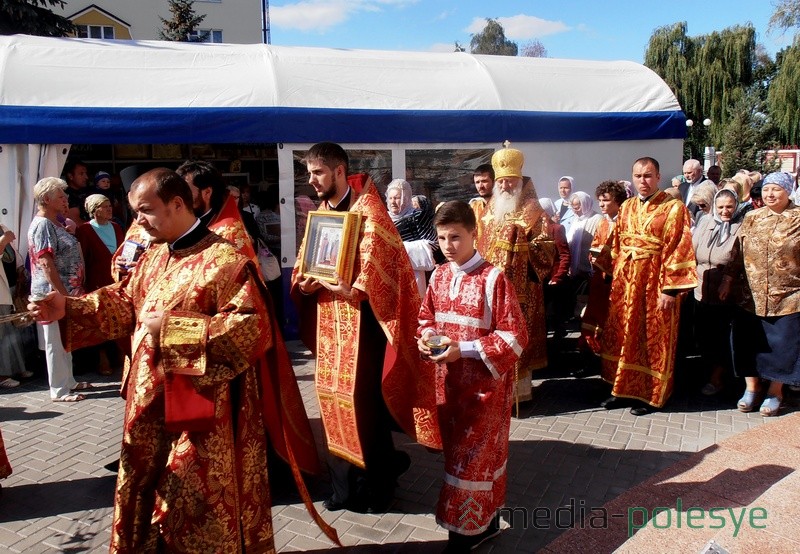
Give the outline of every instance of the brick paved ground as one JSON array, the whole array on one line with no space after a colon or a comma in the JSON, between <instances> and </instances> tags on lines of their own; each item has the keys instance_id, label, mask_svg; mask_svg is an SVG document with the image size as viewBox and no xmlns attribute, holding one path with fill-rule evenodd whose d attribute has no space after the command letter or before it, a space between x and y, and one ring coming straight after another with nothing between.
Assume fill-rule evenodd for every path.
<instances>
[{"instance_id":1,"label":"brick paved ground","mask_svg":"<svg viewBox=\"0 0 800 554\"><path fill-rule=\"evenodd\" d=\"M708 399L696 394L677 395L665 411L637 418L624 409L607 411L596 407L607 395L607 387L597 378L574 380L563 371L538 374L534 393L535 403L527 418L511 421L508 505L515 508L549 508L553 514L561 506L560 519L545 519L550 528L534 528L532 519L517 511L508 517L511 526L481 552L536 552L569 527L571 513L580 521L580 510L602 505L674 463L729 436L764 423L759 414L743 414L733 409L735 391L724 400ZM43 375L17 389L0 391L0 424L14 472L3 484L3 496L0 500L0 545L10 552L107 552L115 477L102 467L117 457L124 402L117 395L118 381L88 375L98 385L87 401L74 404L50 403ZM345 511L321 514L337 528L349 552L439 552L446 542L446 533L436 525L433 514L442 475L442 458L396 435L396 443L413 457L412 467L400 480L397 498L387 515L362 515ZM310 521L294 493L276 489L273 510L277 546L280 551L324 551L332 546ZM296 372L319 445L321 432L313 386L313 362L300 343L291 343ZM318 509L330 490L324 478L309 484ZM566 366L575 361L562 358Z\"/></svg>"}]
</instances>

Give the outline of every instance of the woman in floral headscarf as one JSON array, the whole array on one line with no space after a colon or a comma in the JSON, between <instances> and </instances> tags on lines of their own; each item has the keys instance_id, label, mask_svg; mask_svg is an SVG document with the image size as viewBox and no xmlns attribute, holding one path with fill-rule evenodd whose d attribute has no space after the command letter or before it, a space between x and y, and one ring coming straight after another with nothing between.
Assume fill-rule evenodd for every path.
<instances>
[{"instance_id":1,"label":"woman in floral headscarf","mask_svg":"<svg viewBox=\"0 0 800 554\"><path fill-rule=\"evenodd\" d=\"M733 260L726 270L720 289L720 299L724 301L729 295L736 278L745 278L743 307L747 311L742 323L734 326L734 362L738 373L741 367L746 371L755 368L760 376L745 376L746 390L737 407L744 412L753 410L759 391L759 378L769 383L760 411L763 416L775 416L781 408L783 384L800 385L800 270L800 209L790 198L794 184L792 176L784 172L774 172L764 178L761 195L765 206L752 211L745 216L734 245Z\"/></svg>"}]
</instances>

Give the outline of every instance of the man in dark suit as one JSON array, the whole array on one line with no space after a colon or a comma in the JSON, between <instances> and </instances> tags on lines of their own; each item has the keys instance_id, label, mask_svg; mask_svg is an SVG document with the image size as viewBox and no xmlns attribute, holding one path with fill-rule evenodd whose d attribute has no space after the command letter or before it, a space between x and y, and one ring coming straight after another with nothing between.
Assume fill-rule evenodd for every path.
<instances>
[{"instance_id":1,"label":"man in dark suit","mask_svg":"<svg viewBox=\"0 0 800 554\"><path fill-rule=\"evenodd\" d=\"M700 208L691 201L694 189L700 183L705 180L701 163L695 159L689 159L684 163L683 168L684 182L681 182L678 188L681 194L681 198L693 217Z\"/></svg>"}]
</instances>

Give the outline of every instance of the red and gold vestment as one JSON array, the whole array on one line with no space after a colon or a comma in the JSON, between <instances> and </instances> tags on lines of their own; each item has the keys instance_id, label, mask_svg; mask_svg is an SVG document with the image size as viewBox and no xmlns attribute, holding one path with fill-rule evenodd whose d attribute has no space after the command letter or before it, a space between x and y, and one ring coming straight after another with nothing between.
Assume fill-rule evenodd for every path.
<instances>
[{"instance_id":1,"label":"red and gold vestment","mask_svg":"<svg viewBox=\"0 0 800 554\"><path fill-rule=\"evenodd\" d=\"M455 341L475 341L481 359L465 358L438 367L436 385L445 462L445 476L438 503L437 522L448 530L467 535L477 535L486 529L497 511L504 504L506 493L508 451L514 367L527 342L527 334L523 316L513 288L508 278L497 268L476 256L461 269L451 263L440 266L433 274L419 314L419 335L430 329Z\"/></svg>"},{"instance_id":2,"label":"red and gold vestment","mask_svg":"<svg viewBox=\"0 0 800 554\"><path fill-rule=\"evenodd\" d=\"M685 205L659 190L645 202L636 197L626 200L622 205L605 250L599 256L595 264L603 271L612 275L611 292L608 315L601 338L602 378L611 383L613 396L638 399L655 407L662 407L671 395L674 378L674 359L678 333L680 299L676 299L672 310L662 310L657 307L662 292L676 293L697 286L696 265L689 224L689 215Z\"/></svg>"},{"instance_id":3,"label":"red and gold vestment","mask_svg":"<svg viewBox=\"0 0 800 554\"><path fill-rule=\"evenodd\" d=\"M126 279L80 298L67 298L67 317L62 323L62 335L67 351L105 339L132 335L133 354L122 375L126 408L111 541L111 552L155 552L160 548L188 552L274 552L267 467L267 441L262 413L262 376L253 364L274 338L264 293L254 265L218 236L203 229L205 236L190 247L171 251L166 244L154 245L142 255L136 270ZM171 409L165 398L165 390L174 386L175 376L187 377L199 395L213 406L213 417L207 429L192 431L172 430L165 422L165 412ZM164 312L158 344L147 332L145 323L148 313Z\"/></svg>"},{"instance_id":4,"label":"red and gold vestment","mask_svg":"<svg viewBox=\"0 0 800 554\"><path fill-rule=\"evenodd\" d=\"M322 419L330 452L361 468L365 468L364 437L371 436L367 428L375 424L376 399L364 397L370 389L358 385L381 368L369 367L376 354L373 350L382 348L382 341L364 340L379 335L386 340L385 357L382 351L376 353L383 361L381 387L385 403L392 417L411 438L426 446L440 447L440 441L433 388L434 366L419 359L415 337L416 319L421 301L411 266L400 237L373 183L369 179L360 193L350 187L349 210L363 215L351 285L357 297L351 301L324 288L311 296L301 295L297 286L299 261L303 259L305 244L301 245L293 275L293 296L300 306L303 340L316 356L316 385ZM367 304L374 317L366 317L362 303ZM327 202L323 202L319 209L329 209Z\"/></svg>"},{"instance_id":5,"label":"red and gold vestment","mask_svg":"<svg viewBox=\"0 0 800 554\"><path fill-rule=\"evenodd\" d=\"M595 267L589 285L589 297L581 323L581 334L578 345L588 347L595 355L600 355L600 338L607 317L611 287L606 278L606 274ZM613 221L604 216L598 224L591 246L591 252L599 253L608 248L606 244L614 225Z\"/></svg>"},{"instance_id":6,"label":"red and gold vestment","mask_svg":"<svg viewBox=\"0 0 800 554\"><path fill-rule=\"evenodd\" d=\"M475 215L476 221L479 221L485 214L488 203L486 198L478 196L478 197L473 198L468 202L473 211ZM478 234L476 241L480 241L482 235ZM482 228L478 226L477 230L479 234Z\"/></svg>"},{"instance_id":7,"label":"red and gold vestment","mask_svg":"<svg viewBox=\"0 0 800 554\"><path fill-rule=\"evenodd\" d=\"M539 204L533 183L526 179L523 185L519 209L506 215L502 222L498 222L494 216L495 199L490 200L483 216L477 221L478 237L477 249L488 262L502 270L510 280L514 288L527 325L528 343L517 364L516 389L519 402L530 400L532 391L532 371L547 366L545 309L543 295L543 281L551 272L556 248L543 220L544 212Z\"/></svg>"},{"instance_id":8,"label":"red and gold vestment","mask_svg":"<svg viewBox=\"0 0 800 554\"><path fill-rule=\"evenodd\" d=\"M270 325L272 348L266 349L263 356L256 362L262 376L264 417L272 445L282 459L308 473L315 474L321 470L311 429L284 341L277 326ZM260 267L234 198L228 197L221 208L208 225L209 229L232 244L240 254L252 260L256 267ZM141 226L134 222L127 232L125 238L141 244L149 244L150 238ZM181 391L185 397L183 404L196 407L197 399L190 388L183 387ZM122 244L112 257L112 275L117 276L116 261L122 251ZM293 450L291 458L287 450L287 441ZM206 417L210 417L210 406L206 404ZM192 417L203 417L195 411ZM305 488L298 481L298 487ZM270 312L274 313L270 302ZM173 389L169 393L179 393Z\"/></svg>"}]
</instances>

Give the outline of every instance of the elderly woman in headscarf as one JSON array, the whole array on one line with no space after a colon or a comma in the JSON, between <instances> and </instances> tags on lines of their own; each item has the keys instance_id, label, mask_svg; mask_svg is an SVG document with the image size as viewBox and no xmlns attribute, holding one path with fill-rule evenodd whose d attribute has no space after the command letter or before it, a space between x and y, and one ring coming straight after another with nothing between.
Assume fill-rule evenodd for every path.
<instances>
[{"instance_id":1,"label":"elderly woman in headscarf","mask_svg":"<svg viewBox=\"0 0 800 554\"><path fill-rule=\"evenodd\" d=\"M89 222L77 228L76 235L82 252L85 265L85 292L91 292L114 282L111 271L113 254L124 240L124 234L120 226L112 220L113 212L111 200L103 194L92 194L85 199L85 208L90 218ZM74 353L83 363L96 365L98 372L102 375L112 375L114 366L120 365L120 353L114 341L108 341L97 346L79 350Z\"/></svg>"},{"instance_id":2,"label":"elderly woman in headscarf","mask_svg":"<svg viewBox=\"0 0 800 554\"><path fill-rule=\"evenodd\" d=\"M569 246L571 263L569 272L571 293L569 307L573 309L579 296L588 300L588 281L592 273L592 265L590 257L590 250L593 238L598 225L602 219L602 215L595 212L593 198L582 190L572 194L569 199L571 209L575 216L566 234Z\"/></svg>"},{"instance_id":3,"label":"elderly woman in headscarf","mask_svg":"<svg viewBox=\"0 0 800 554\"><path fill-rule=\"evenodd\" d=\"M744 217L745 214L755 208L750 198L750 192L752 191L752 187L747 188L747 193L745 195L746 181L750 178L742 174L737 174L736 178L730 178L722 179L719 184L720 189L728 189L735 193L737 197L738 207L741 217Z\"/></svg>"},{"instance_id":4,"label":"elderly woman in headscarf","mask_svg":"<svg viewBox=\"0 0 800 554\"><path fill-rule=\"evenodd\" d=\"M736 370L756 368L758 377L745 375L746 391L738 403L739 410L747 412L754 409L759 389L759 377L769 383L765 398L760 407L760 413L765 416L774 416L779 412L782 402L783 384L800 385L800 270L800 208L792 202L793 178L786 172L776 172L765 176L762 186L762 197L764 207L753 210L745 216L734 243L733 259L726 270L720 289L720 297L723 301L731 294L732 284L736 278L744 276L743 303L746 313L741 326L736 322L734 329L734 361Z\"/></svg>"},{"instance_id":5,"label":"elderly woman in headscarf","mask_svg":"<svg viewBox=\"0 0 800 554\"><path fill-rule=\"evenodd\" d=\"M433 225L433 213L429 210L415 209L412 204L412 193L410 184L406 181L401 179L394 179L387 187L386 197L388 212L400 235L410 259L416 282L421 296L424 296L427 285L426 272L432 271L435 266L434 251L439 249L436 232Z\"/></svg>"},{"instance_id":6,"label":"elderly woman in headscarf","mask_svg":"<svg viewBox=\"0 0 800 554\"><path fill-rule=\"evenodd\" d=\"M697 263L698 285L694 290L695 303L695 338L703 357L711 369L709 380L702 390L703 395L714 395L723 388L725 372L732 368L732 356L730 343L731 327L735 312L735 305L741 296L741 281L732 282L731 290L725 300L720 299L719 291L725 269L732 259L734 242L744 215L735 192L724 188L717 192L713 199L711 216L701 218L694 231L693 242Z\"/></svg>"},{"instance_id":7,"label":"elderly woman in headscarf","mask_svg":"<svg viewBox=\"0 0 800 554\"><path fill-rule=\"evenodd\" d=\"M581 190L572 194L569 199L570 206L575 216L566 234L570 250L571 261L569 275L574 280L584 280L593 272L589 256L590 247L598 224L602 220L602 216L594 210L594 202L590 195Z\"/></svg>"}]
</instances>

